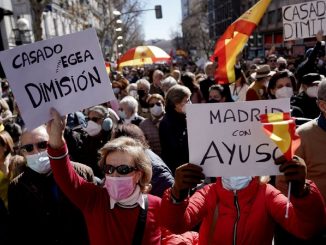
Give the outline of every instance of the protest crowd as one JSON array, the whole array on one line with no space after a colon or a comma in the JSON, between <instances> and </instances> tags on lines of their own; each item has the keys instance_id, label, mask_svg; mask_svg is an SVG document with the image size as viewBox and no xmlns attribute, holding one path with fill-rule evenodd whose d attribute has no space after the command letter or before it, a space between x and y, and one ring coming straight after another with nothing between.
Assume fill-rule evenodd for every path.
<instances>
[{"instance_id":1,"label":"protest crowd","mask_svg":"<svg viewBox=\"0 0 326 245\"><path fill-rule=\"evenodd\" d=\"M112 67L108 75L115 99L62 116L54 101L49 112L51 118L46 124L33 128L27 127L10 85L12 80L2 77L0 92L0 244L67 245L141 244L186 245L235 244L251 245L284 244L326 244L326 61L325 45L322 32L317 32L314 47L307 50L303 58L295 60L280 56L274 49L264 57L246 61L241 54L237 56L234 68L235 81L231 83L220 82L216 74L220 69L218 60L208 61L202 68L191 61L174 63L137 66ZM272 160L283 175L270 176L205 176L202 164L190 162L189 135L189 104L234 105L251 101L262 103L287 98L290 102L290 115L296 123L295 131L300 138L300 143L291 157L281 156ZM89 74L90 88L101 83L100 70L94 66ZM39 94L47 102L47 98L40 85ZM57 84L60 92L58 81L53 79L51 83L53 87ZM89 52L89 61L97 58ZM81 101L94 99L81 97ZM70 93L75 84L71 84Z\"/></svg>"}]
</instances>

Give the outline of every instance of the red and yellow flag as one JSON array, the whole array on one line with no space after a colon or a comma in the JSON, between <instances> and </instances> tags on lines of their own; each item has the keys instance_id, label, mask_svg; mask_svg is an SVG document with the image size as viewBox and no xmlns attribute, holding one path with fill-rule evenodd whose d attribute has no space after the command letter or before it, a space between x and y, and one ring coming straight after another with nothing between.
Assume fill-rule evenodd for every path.
<instances>
[{"instance_id":1,"label":"red and yellow flag","mask_svg":"<svg viewBox=\"0 0 326 245\"><path fill-rule=\"evenodd\" d=\"M269 5L272 0L260 0L251 8L247 11L234 22L230 25L224 33L219 39L216 44L214 54L210 57L211 61L215 61L218 57L218 67L215 74L215 79L218 83L223 84L231 83L235 81L235 74L234 69L236 58L242 50L247 42L249 37L253 32L257 26Z\"/></svg>"},{"instance_id":2,"label":"red and yellow flag","mask_svg":"<svg viewBox=\"0 0 326 245\"><path fill-rule=\"evenodd\" d=\"M296 131L295 119L290 116L290 113L272 113L268 114L260 115L260 120L266 133L273 141L276 144L287 160L291 160L296 150L300 144L300 137L296 134L295 129Z\"/></svg>"}]
</instances>

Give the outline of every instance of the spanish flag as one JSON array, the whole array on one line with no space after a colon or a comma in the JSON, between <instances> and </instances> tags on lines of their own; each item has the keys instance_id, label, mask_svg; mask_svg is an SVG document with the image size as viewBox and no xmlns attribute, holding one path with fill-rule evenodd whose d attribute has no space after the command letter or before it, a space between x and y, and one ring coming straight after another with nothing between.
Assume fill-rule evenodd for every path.
<instances>
[{"instance_id":1,"label":"spanish flag","mask_svg":"<svg viewBox=\"0 0 326 245\"><path fill-rule=\"evenodd\" d=\"M218 66L215 75L215 79L218 83L223 84L231 83L235 81L235 74L234 67L236 62L236 58L242 50L247 42L250 36L253 32L257 26L269 5L272 0L260 0L251 8L247 11L228 27L224 34L220 37L216 44L214 54L210 58L211 61L215 61L218 57Z\"/></svg>"},{"instance_id":2,"label":"spanish flag","mask_svg":"<svg viewBox=\"0 0 326 245\"><path fill-rule=\"evenodd\" d=\"M295 118L291 118L290 113L272 113L268 114L260 115L260 120L266 133L273 141L276 144L287 160L291 160L294 154L295 150L299 147L300 143L300 137L295 133L296 127L294 119Z\"/></svg>"}]
</instances>

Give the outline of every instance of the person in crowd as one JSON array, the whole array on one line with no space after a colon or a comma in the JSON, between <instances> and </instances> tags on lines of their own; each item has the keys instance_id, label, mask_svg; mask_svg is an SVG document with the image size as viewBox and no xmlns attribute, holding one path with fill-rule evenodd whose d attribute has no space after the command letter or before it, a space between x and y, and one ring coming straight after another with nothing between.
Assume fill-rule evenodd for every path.
<instances>
[{"instance_id":1,"label":"person in crowd","mask_svg":"<svg viewBox=\"0 0 326 245\"><path fill-rule=\"evenodd\" d=\"M319 31L316 35L317 42L314 48L311 48L306 51L305 60L300 64L299 65L295 74L298 81L298 87L300 88L302 80L304 76L310 73L318 73L317 62L318 55L322 52L322 49L325 49L325 43L323 40L323 32Z\"/></svg>"},{"instance_id":2,"label":"person in crowd","mask_svg":"<svg viewBox=\"0 0 326 245\"><path fill-rule=\"evenodd\" d=\"M161 156L163 160L171 170L173 174L176 168L184 163L188 162L189 152L188 145L188 141L186 119L186 110L185 112L186 104L190 104L191 91L187 87L180 85L176 85L168 90L166 97L166 104L165 108L166 112L163 118L160 123L159 128L159 133L161 145Z\"/></svg>"},{"instance_id":3,"label":"person in crowd","mask_svg":"<svg viewBox=\"0 0 326 245\"><path fill-rule=\"evenodd\" d=\"M65 134L69 147L71 151L71 156L74 161L79 162L91 167L96 177L103 178L102 172L97 163L98 161L98 150L110 139L113 126L113 121L110 116L109 110L105 107L101 105L91 107L87 111L87 117L83 119L83 115L79 114L76 126L82 128L76 129L67 129ZM85 125L84 120L86 120L86 128Z\"/></svg>"},{"instance_id":4,"label":"person in crowd","mask_svg":"<svg viewBox=\"0 0 326 245\"><path fill-rule=\"evenodd\" d=\"M326 155L325 149L326 145L326 81L324 80L319 84L318 93L318 99L317 101L320 112L319 117L302 125L297 128L297 133L300 137L301 143L295 154L304 159L307 167L307 178L308 178L315 182L321 193L325 203L326 203L326 167L325 163ZM309 241L304 241L292 236L283 230L279 228L276 238L276 244L325 244L326 240L326 228L324 231L324 236L317 236ZM284 193L287 193L288 186L286 180L283 176L278 176L276 180L276 187Z\"/></svg>"},{"instance_id":5,"label":"person in crowd","mask_svg":"<svg viewBox=\"0 0 326 245\"><path fill-rule=\"evenodd\" d=\"M171 76L169 76L165 78L162 82L162 90L164 94L165 97L166 95L168 90L173 86L177 84L178 84L177 80L175 80L175 78Z\"/></svg>"},{"instance_id":6,"label":"person in crowd","mask_svg":"<svg viewBox=\"0 0 326 245\"><path fill-rule=\"evenodd\" d=\"M6 130L10 135L13 141L14 145L14 153L17 154L18 154L19 146L20 142L19 142L21 134L22 134L22 130L20 125L14 122L9 122L4 125L5 132Z\"/></svg>"},{"instance_id":7,"label":"person in crowd","mask_svg":"<svg viewBox=\"0 0 326 245\"><path fill-rule=\"evenodd\" d=\"M297 95L292 98L291 103L292 106L295 106L301 109L303 113L303 117L305 118L312 119L317 118L320 112L316 102L317 98L318 85L320 82L322 78L319 74L315 73L311 73L306 75L301 79L301 92Z\"/></svg>"},{"instance_id":8,"label":"person in crowd","mask_svg":"<svg viewBox=\"0 0 326 245\"><path fill-rule=\"evenodd\" d=\"M0 100L0 121L2 124L6 124L8 122L12 120L13 116L11 110L10 110L8 105L6 101L2 98Z\"/></svg>"},{"instance_id":9,"label":"person in crowd","mask_svg":"<svg viewBox=\"0 0 326 245\"><path fill-rule=\"evenodd\" d=\"M267 88L270 99L292 98L294 95L294 91L296 91L296 80L294 76L291 72L287 70L282 70L284 71L279 71L274 74L271 78L268 85L268 88ZM300 118L304 117L302 110L300 108L291 105L291 116Z\"/></svg>"},{"instance_id":10,"label":"person in crowd","mask_svg":"<svg viewBox=\"0 0 326 245\"><path fill-rule=\"evenodd\" d=\"M273 74L273 72L271 72L270 67L269 65L260 65L256 72L251 75L253 77L254 81L249 87L246 94L246 101L261 100L268 99L267 88L267 86L269 79Z\"/></svg>"},{"instance_id":11,"label":"person in crowd","mask_svg":"<svg viewBox=\"0 0 326 245\"><path fill-rule=\"evenodd\" d=\"M150 83L145 79L141 79L137 81L137 91L138 95L139 109L138 108L139 115L145 118L147 118L150 116L148 103L147 101L150 95L149 93L150 87Z\"/></svg>"},{"instance_id":12,"label":"person in crowd","mask_svg":"<svg viewBox=\"0 0 326 245\"><path fill-rule=\"evenodd\" d=\"M9 176L8 176L10 181L11 181L19 175L24 172L25 169L27 165L26 159L23 156L19 155L14 155L10 158L9 167Z\"/></svg>"},{"instance_id":13,"label":"person in crowd","mask_svg":"<svg viewBox=\"0 0 326 245\"><path fill-rule=\"evenodd\" d=\"M145 148L145 152L151 161L152 171L151 187L150 194L160 197L162 196L165 190L172 186L174 179L170 169L168 167L158 155L154 153L146 141L145 136L141 129L137 126L133 124L124 124L118 126L114 131L111 140L123 136L130 137L142 143Z\"/></svg>"},{"instance_id":14,"label":"person in crowd","mask_svg":"<svg viewBox=\"0 0 326 245\"><path fill-rule=\"evenodd\" d=\"M175 69L171 72L171 76L175 79L177 83L179 83L181 78L181 74L180 70L176 69Z\"/></svg>"},{"instance_id":15,"label":"person in crowd","mask_svg":"<svg viewBox=\"0 0 326 245\"><path fill-rule=\"evenodd\" d=\"M65 196L61 191L54 179L51 170L50 162L47 153L47 146L49 138L46 128L43 125L35 129L23 131L21 138L21 154L26 158L27 166L23 172L11 181L8 191L8 207L10 218L10 222L11 244L33 244L38 245L49 244L89 244L86 227L81 213ZM92 175L91 169L83 164L72 163L71 167L76 169L82 175ZM19 235L16 234L19 230Z\"/></svg>"},{"instance_id":16,"label":"person in crowd","mask_svg":"<svg viewBox=\"0 0 326 245\"><path fill-rule=\"evenodd\" d=\"M120 76L118 80L112 81L112 88L115 95L118 100L120 100L126 96L128 95L127 88L129 84L129 81L125 78L122 76Z\"/></svg>"},{"instance_id":17,"label":"person in crowd","mask_svg":"<svg viewBox=\"0 0 326 245\"><path fill-rule=\"evenodd\" d=\"M137 87L136 83L131 83L133 84L129 84L127 88L128 95L129 95L135 98L136 99L138 98Z\"/></svg>"},{"instance_id":18,"label":"person in crowd","mask_svg":"<svg viewBox=\"0 0 326 245\"><path fill-rule=\"evenodd\" d=\"M104 186L97 186L89 183L80 178L75 172L71 165L69 160L67 147L63 137L63 133L65 126L65 118L60 116L56 110L52 109L51 114L53 118L48 124L49 141L48 148L48 153L50 160L53 174L59 186L72 202L80 209L84 216L87 225L90 242L91 245L106 244L160 244L161 238L161 229L159 221L160 198L147 194L152 174L152 170L149 159L145 154L143 145L139 142L127 137L120 137L105 144L100 151L101 157L99 164L105 175Z\"/></svg>"},{"instance_id":19,"label":"person in crowd","mask_svg":"<svg viewBox=\"0 0 326 245\"><path fill-rule=\"evenodd\" d=\"M283 57L279 57L277 60L277 71L283 71L287 69L287 60Z\"/></svg>"},{"instance_id":20,"label":"person in crowd","mask_svg":"<svg viewBox=\"0 0 326 245\"><path fill-rule=\"evenodd\" d=\"M119 103L119 109L118 113L120 118L124 124L130 123L134 124L138 126L145 118L139 115L138 114L138 103L136 99L134 97L130 96L126 96L126 97L122 99Z\"/></svg>"},{"instance_id":21,"label":"person in crowd","mask_svg":"<svg viewBox=\"0 0 326 245\"><path fill-rule=\"evenodd\" d=\"M231 92L232 100L236 102L237 101L245 101L246 99L246 94L249 87L247 80L243 71L241 68L235 68L235 72L236 80L234 83L229 84L230 92Z\"/></svg>"},{"instance_id":22,"label":"person in crowd","mask_svg":"<svg viewBox=\"0 0 326 245\"><path fill-rule=\"evenodd\" d=\"M154 71L152 77L152 84L150 86L149 94L159 94L163 96L164 94L161 88L161 83L164 77L164 73L160 70L158 70L158 69Z\"/></svg>"},{"instance_id":23,"label":"person in crowd","mask_svg":"<svg viewBox=\"0 0 326 245\"><path fill-rule=\"evenodd\" d=\"M190 96L191 103L200 103L205 102L205 101L200 90L200 88L196 83L195 76L196 75L190 72L185 72L181 77L181 78L180 82L185 86L191 91L191 98Z\"/></svg>"},{"instance_id":24,"label":"person in crowd","mask_svg":"<svg viewBox=\"0 0 326 245\"><path fill-rule=\"evenodd\" d=\"M226 88L221 85L217 84L213 85L209 88L209 98L208 103L212 103L229 102L227 101L227 97L228 97L225 89Z\"/></svg>"},{"instance_id":25,"label":"person in crowd","mask_svg":"<svg viewBox=\"0 0 326 245\"><path fill-rule=\"evenodd\" d=\"M148 102L150 110L151 116L151 117L146 119L139 124L139 126L142 130L151 149L154 152L159 156L161 156L161 148L159 134L159 125L165 113L165 101L163 97L158 94L154 94L149 97Z\"/></svg>"},{"instance_id":26,"label":"person in crowd","mask_svg":"<svg viewBox=\"0 0 326 245\"><path fill-rule=\"evenodd\" d=\"M10 177L9 171L10 159L11 157L14 152L14 144L12 139L8 132L4 131L1 131L0 134L0 198L4 203L7 208L8 206L8 189Z\"/></svg>"},{"instance_id":27,"label":"person in crowd","mask_svg":"<svg viewBox=\"0 0 326 245\"><path fill-rule=\"evenodd\" d=\"M207 103L208 100L208 91L209 87L215 84L216 84L214 77L214 75L216 68L216 64L212 62L207 62L204 67L204 71L207 77L206 79L201 81L200 84L200 90L202 94L203 98Z\"/></svg>"},{"instance_id":28,"label":"person in crowd","mask_svg":"<svg viewBox=\"0 0 326 245\"><path fill-rule=\"evenodd\" d=\"M250 65L248 70L246 74L246 77L248 81L248 85L249 84L253 83L255 79L252 76L252 74L255 74L258 68L258 65L254 63Z\"/></svg>"},{"instance_id":29,"label":"person in crowd","mask_svg":"<svg viewBox=\"0 0 326 245\"><path fill-rule=\"evenodd\" d=\"M134 68L132 68L129 74L129 78L128 79L130 83L135 83L141 78L139 78L137 70Z\"/></svg>"},{"instance_id":30,"label":"person in crowd","mask_svg":"<svg viewBox=\"0 0 326 245\"><path fill-rule=\"evenodd\" d=\"M324 228L326 219L325 207L321 195L313 181L306 180L306 166L300 157L295 157L290 161L278 160L280 171L284 173L287 181L292 181L291 201L288 205L288 198L267 182L266 178L246 176L224 177L219 177L215 183L208 185L197 191L190 197L188 196L189 190L197 186L204 177L201 166L188 163L177 168L174 185L164 193L161 206L161 220L162 226L175 233L181 233L191 229L200 223L199 238L199 244L272 244L275 224L280 224L290 232L302 238L308 238L314 235ZM288 206L288 217L285 217L287 207Z\"/></svg>"},{"instance_id":31,"label":"person in crowd","mask_svg":"<svg viewBox=\"0 0 326 245\"><path fill-rule=\"evenodd\" d=\"M274 54L270 54L267 59L267 64L270 66L270 70L273 71L277 70L277 56Z\"/></svg>"},{"instance_id":32,"label":"person in crowd","mask_svg":"<svg viewBox=\"0 0 326 245\"><path fill-rule=\"evenodd\" d=\"M9 245L10 238L9 231L9 219L7 210L4 203L2 199L0 197L0 234L1 244L5 245Z\"/></svg>"}]
</instances>

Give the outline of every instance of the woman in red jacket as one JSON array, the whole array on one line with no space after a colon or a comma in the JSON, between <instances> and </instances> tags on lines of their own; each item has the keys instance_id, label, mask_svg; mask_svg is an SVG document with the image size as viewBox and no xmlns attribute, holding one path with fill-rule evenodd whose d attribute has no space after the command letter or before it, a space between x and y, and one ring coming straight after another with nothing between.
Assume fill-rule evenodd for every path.
<instances>
[{"instance_id":1,"label":"woman in red jacket","mask_svg":"<svg viewBox=\"0 0 326 245\"><path fill-rule=\"evenodd\" d=\"M109 142L100 150L101 156L100 164L105 173L105 177L104 188L85 181L76 174L69 160L67 147L63 137L63 133L66 123L65 118L61 118L57 111L53 109L51 112L53 119L48 124L49 143L48 152L52 169L56 182L69 199L82 211L87 224L90 242L93 245L122 244L120 245L137 244L161 244L161 231L159 221L160 198L147 194L152 173L150 161L144 152L144 148L139 142L127 137L121 137Z\"/></svg>"},{"instance_id":2,"label":"woman in red jacket","mask_svg":"<svg viewBox=\"0 0 326 245\"><path fill-rule=\"evenodd\" d=\"M190 197L188 197L188 190L196 186L204 178L201 167L191 164L185 164L176 169L175 182L172 188L167 190L162 198L161 209L161 223L173 233L181 233L192 228L201 222L199 234L199 244L205 245L214 244L239 244L262 245L272 244L275 223L279 223L288 231L301 238L306 239L325 229L325 207L321 195L313 182L306 180L306 167L302 159L295 157L293 161L281 163L280 169L292 184L291 203L287 198L271 185L265 183L258 177L226 177L218 178L216 183L205 186Z\"/></svg>"}]
</instances>

